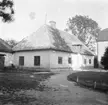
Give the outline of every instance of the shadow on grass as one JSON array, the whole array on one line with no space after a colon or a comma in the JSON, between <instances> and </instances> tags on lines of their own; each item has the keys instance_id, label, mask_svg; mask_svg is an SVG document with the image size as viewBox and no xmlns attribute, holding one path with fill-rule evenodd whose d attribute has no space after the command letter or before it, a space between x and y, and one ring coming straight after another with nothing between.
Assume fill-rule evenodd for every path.
<instances>
[{"instance_id":1,"label":"shadow on grass","mask_svg":"<svg viewBox=\"0 0 108 105\"><path fill-rule=\"evenodd\" d=\"M83 88L86 88L101 92L107 93L108 91L108 73L99 72L87 71L81 71L83 72L79 72L71 74L66 78L70 81L74 81L76 83L74 84Z\"/></svg>"},{"instance_id":2,"label":"shadow on grass","mask_svg":"<svg viewBox=\"0 0 108 105\"><path fill-rule=\"evenodd\" d=\"M37 100L37 99L32 97L32 98L27 96L23 94L16 94L19 93L22 91L23 91L23 93L27 90L43 91L45 90L43 89L49 88L43 83L42 82L48 79L48 77L49 79L51 75L55 75L52 73L42 74L22 73L0 73L0 100L2 103L3 105L3 103L12 102L12 103L14 102L15 103L16 101L23 104L26 103L30 102L31 101Z\"/></svg>"}]
</instances>

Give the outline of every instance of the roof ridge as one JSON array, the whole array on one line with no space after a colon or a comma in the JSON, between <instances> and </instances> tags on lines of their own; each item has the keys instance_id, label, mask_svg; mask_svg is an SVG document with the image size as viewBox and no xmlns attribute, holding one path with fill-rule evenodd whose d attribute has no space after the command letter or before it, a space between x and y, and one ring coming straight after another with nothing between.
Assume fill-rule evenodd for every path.
<instances>
[{"instance_id":1,"label":"roof ridge","mask_svg":"<svg viewBox=\"0 0 108 105\"><path fill-rule=\"evenodd\" d=\"M51 46L53 42L52 41L50 34L49 35L48 33L49 40L50 38L51 45L48 47L51 48L53 47ZM51 28L49 25L45 25L49 28L50 27ZM49 33L48 28L47 31Z\"/></svg>"}]
</instances>

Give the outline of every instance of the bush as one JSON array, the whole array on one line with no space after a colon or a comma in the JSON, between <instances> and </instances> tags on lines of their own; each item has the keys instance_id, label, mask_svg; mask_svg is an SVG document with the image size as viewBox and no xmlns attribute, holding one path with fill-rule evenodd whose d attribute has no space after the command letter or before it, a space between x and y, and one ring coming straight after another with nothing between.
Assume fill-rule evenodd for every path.
<instances>
[{"instance_id":1,"label":"bush","mask_svg":"<svg viewBox=\"0 0 108 105\"><path fill-rule=\"evenodd\" d=\"M101 63L106 71L107 69L108 71L108 47L107 47L104 54L101 59Z\"/></svg>"}]
</instances>

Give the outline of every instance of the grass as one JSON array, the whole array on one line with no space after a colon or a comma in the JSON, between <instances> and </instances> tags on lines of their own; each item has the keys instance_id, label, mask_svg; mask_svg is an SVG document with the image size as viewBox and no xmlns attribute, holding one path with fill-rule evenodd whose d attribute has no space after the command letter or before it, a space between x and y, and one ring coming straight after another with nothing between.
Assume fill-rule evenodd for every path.
<instances>
[{"instance_id":1,"label":"grass","mask_svg":"<svg viewBox=\"0 0 108 105\"><path fill-rule=\"evenodd\" d=\"M41 83L41 82L46 80L47 79L52 75L54 75L54 73L50 73L50 72L48 73L37 74L29 73L0 73L0 102L2 102L2 104L5 104L9 102L15 102L17 101L21 103L21 105L25 103L28 103L29 101L38 100L33 98L32 98L25 96L27 95L18 94L16 93L21 93L22 90L24 94L24 91L28 90L43 91L45 90L43 89L49 88L46 85Z\"/></svg>"},{"instance_id":2,"label":"grass","mask_svg":"<svg viewBox=\"0 0 108 105\"><path fill-rule=\"evenodd\" d=\"M87 87L94 88L98 90L105 91L105 92L108 91L108 72L104 73L106 72L100 72L86 71L80 71L82 72L73 73L68 76L68 80L77 82L77 77L79 81L78 82L79 84ZM96 81L96 87L94 84Z\"/></svg>"}]
</instances>

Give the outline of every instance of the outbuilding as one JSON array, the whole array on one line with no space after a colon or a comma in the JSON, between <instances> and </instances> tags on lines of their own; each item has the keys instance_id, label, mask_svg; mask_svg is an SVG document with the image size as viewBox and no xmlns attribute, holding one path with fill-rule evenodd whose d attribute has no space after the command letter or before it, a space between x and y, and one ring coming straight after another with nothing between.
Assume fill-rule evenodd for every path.
<instances>
[{"instance_id":1,"label":"outbuilding","mask_svg":"<svg viewBox=\"0 0 108 105\"><path fill-rule=\"evenodd\" d=\"M3 69L4 67L11 66L10 62L12 62L12 50L10 46L3 40L0 38L0 69Z\"/></svg>"},{"instance_id":2,"label":"outbuilding","mask_svg":"<svg viewBox=\"0 0 108 105\"><path fill-rule=\"evenodd\" d=\"M56 22L52 21L50 21L50 25L45 24L38 29L37 31L23 39L15 46L13 48L13 61L15 66L23 68L32 68L38 70L42 70L46 71L53 70L61 70L66 69L64 70L71 69L78 69L83 66L83 67L88 66L93 66L94 62L94 55L79 39L75 36L64 31L62 31L56 28Z\"/></svg>"}]
</instances>

